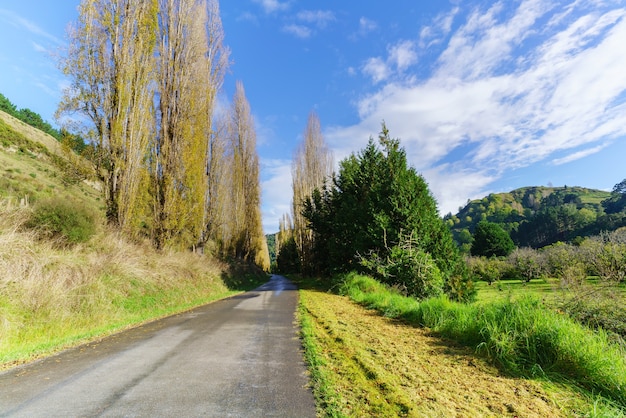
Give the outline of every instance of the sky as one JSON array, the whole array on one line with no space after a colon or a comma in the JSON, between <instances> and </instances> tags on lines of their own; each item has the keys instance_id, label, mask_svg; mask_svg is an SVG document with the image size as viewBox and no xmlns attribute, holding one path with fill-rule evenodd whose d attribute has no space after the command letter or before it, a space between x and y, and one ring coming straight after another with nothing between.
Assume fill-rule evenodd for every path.
<instances>
[{"instance_id":1,"label":"sky","mask_svg":"<svg viewBox=\"0 0 626 418\"><path fill-rule=\"evenodd\" d=\"M226 43L231 51L231 64L219 101L227 104L234 93L236 80L243 83L255 122L261 167L263 224L266 233L277 232L280 217L291 210L291 161L312 110L319 116L325 138L338 161L362 149L371 137L377 137L383 121L407 152L409 163L424 177L437 201L441 215L456 212L470 200L526 186L580 186L608 190L626 177L626 2L622 0L421 1L245 0L220 1ZM78 0L0 0L0 92L20 108L29 108L50 122L67 82L54 61L64 48L67 23L77 20Z\"/></svg>"}]
</instances>

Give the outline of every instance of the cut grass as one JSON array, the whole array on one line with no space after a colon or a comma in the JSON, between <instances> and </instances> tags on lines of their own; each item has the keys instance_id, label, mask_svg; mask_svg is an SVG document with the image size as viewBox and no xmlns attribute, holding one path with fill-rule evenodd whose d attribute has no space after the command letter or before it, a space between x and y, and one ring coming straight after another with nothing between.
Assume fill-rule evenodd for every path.
<instances>
[{"instance_id":1,"label":"cut grass","mask_svg":"<svg viewBox=\"0 0 626 418\"><path fill-rule=\"evenodd\" d=\"M398 318L415 325L428 327L439 334L479 350L506 372L522 376L550 377L557 380L568 379L586 389L602 395L626 409L626 355L620 347L610 342L606 334L601 331L595 332L578 324L565 316L544 308L537 299L523 298L518 301L504 301L487 304L461 305L443 298L431 299L419 303L392 292L371 278L353 274L347 276L343 290L350 298L369 307L383 312L388 316Z\"/></svg>"},{"instance_id":2,"label":"cut grass","mask_svg":"<svg viewBox=\"0 0 626 418\"><path fill-rule=\"evenodd\" d=\"M590 399L566 384L537 381L502 376L498 370L476 355L473 350L436 336L426 329L417 328L383 316L352 303L347 298L318 291L301 290L299 314L302 329L306 358L310 368L320 416L376 417L382 416L443 417L453 416L466 417L523 416L528 417L587 416L610 416L615 410L608 408L603 400Z\"/></svg>"}]
</instances>

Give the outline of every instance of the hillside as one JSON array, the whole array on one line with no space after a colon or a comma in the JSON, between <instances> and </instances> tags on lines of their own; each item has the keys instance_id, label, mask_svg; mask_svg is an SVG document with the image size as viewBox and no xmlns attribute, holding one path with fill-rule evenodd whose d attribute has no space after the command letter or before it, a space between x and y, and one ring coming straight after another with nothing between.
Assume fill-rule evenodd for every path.
<instances>
[{"instance_id":1,"label":"hillside","mask_svg":"<svg viewBox=\"0 0 626 418\"><path fill-rule=\"evenodd\" d=\"M156 251L147 240L130 240L115 229L105 224L103 203L97 182L89 181L89 164L79 156L63 148L54 138L0 111L0 369L87 341L148 320L185 310L257 285L267 278L262 272L249 270L244 266L226 265L209 254L201 255L186 251ZM74 221L79 213L87 213L92 227L87 239L76 243L53 234L41 224L34 223L38 209L49 202L61 203L65 209L62 215Z\"/></svg>"},{"instance_id":2,"label":"hillside","mask_svg":"<svg viewBox=\"0 0 626 418\"><path fill-rule=\"evenodd\" d=\"M581 187L546 187L538 186L520 188L507 193L491 194L481 199L471 201L455 215L448 214L445 219L452 231L457 242L465 251L469 251L475 226L483 220L499 224L510 234L517 246L538 248L559 241L570 241L596 234L603 230L611 230L626 225L626 217L623 213L610 215L605 214L601 202L611 196L611 192Z\"/></svg>"}]
</instances>

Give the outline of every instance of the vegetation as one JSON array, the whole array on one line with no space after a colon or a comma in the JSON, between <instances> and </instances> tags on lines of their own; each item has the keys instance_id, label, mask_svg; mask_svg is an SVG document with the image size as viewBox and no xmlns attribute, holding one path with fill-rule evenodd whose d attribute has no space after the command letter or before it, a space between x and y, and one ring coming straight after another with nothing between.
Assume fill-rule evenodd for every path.
<instances>
[{"instance_id":1,"label":"vegetation","mask_svg":"<svg viewBox=\"0 0 626 418\"><path fill-rule=\"evenodd\" d=\"M237 258L258 264L269 270L269 256L260 220L259 173L254 127L242 84L238 84L231 108L225 115L217 115L215 101L229 63L229 51L225 44L217 0L154 0L139 2L124 0L84 0L79 7L79 19L69 32L70 44L60 63L71 84L58 108L58 115L79 114L78 120L86 121L80 132L94 144L89 157L94 162L95 172L103 186L107 221L135 239L149 238L157 249L189 249L204 248L225 258Z\"/></svg>"},{"instance_id":2,"label":"vegetation","mask_svg":"<svg viewBox=\"0 0 626 418\"><path fill-rule=\"evenodd\" d=\"M310 270L326 275L336 272L348 271L359 267L359 259L361 267L384 280L392 277L398 282L396 271L419 259L421 264L413 270L412 283L398 283L407 286L412 294L419 297L445 290L454 297L463 300L472 299L471 285L466 274L464 265L447 227L438 216L436 204L423 178L407 165L406 154L397 140L390 138L388 131L384 125L378 141L380 147L371 139L364 150L347 158L340 163L339 173L333 178L332 183L314 191L311 197L305 201L303 214L313 232L314 250ZM411 250L402 242L405 236L410 236ZM394 259L388 266L382 266L392 254ZM435 272L439 272L444 280L434 280ZM423 269L430 270L433 274L422 274ZM433 282L425 285L424 280L432 278Z\"/></svg>"},{"instance_id":3,"label":"vegetation","mask_svg":"<svg viewBox=\"0 0 626 418\"><path fill-rule=\"evenodd\" d=\"M411 326L406 323L376 314L351 302L346 298L322 291L301 290L299 313L306 359L309 367L320 416L507 416L620 416L618 409L602 398L582 393L568 382L556 383L541 379L522 379L504 375L473 350L433 334L429 329ZM391 317L402 308L401 300L405 300L407 308L418 305L415 300L398 298L394 309L389 303ZM300 281L302 287L308 289L314 284L312 280ZM381 299L388 297L380 293Z\"/></svg>"},{"instance_id":4,"label":"vegetation","mask_svg":"<svg viewBox=\"0 0 626 418\"><path fill-rule=\"evenodd\" d=\"M611 194L598 190L566 186L562 187L525 187L506 193L492 194L482 199L471 201L455 215L449 214L443 217L453 233L455 240L465 253L469 253L472 245L472 237L479 222L486 221L498 224L508 233L518 247L527 247L538 248L560 241L571 241L598 234L604 230L613 230L626 225L626 216L623 212L613 213L605 212L602 202L609 198Z\"/></svg>"},{"instance_id":5,"label":"vegetation","mask_svg":"<svg viewBox=\"0 0 626 418\"><path fill-rule=\"evenodd\" d=\"M0 315L0 368L32 359L87 340L105 335L141 322L185 310L257 285L266 279L266 275L255 272L253 277L244 271L230 271L229 267L211 257L185 252L157 252L146 242L133 244L117 231L105 226L97 231L93 237L85 242L70 246L57 246L53 241L41 239L40 231L25 227L30 222L30 210L2 201L0 205Z\"/></svg>"},{"instance_id":6,"label":"vegetation","mask_svg":"<svg viewBox=\"0 0 626 418\"><path fill-rule=\"evenodd\" d=\"M58 140L61 140L61 132L55 129L38 114L27 108L19 109L5 96L0 93L0 111L6 112L8 114L29 125L46 133Z\"/></svg>"},{"instance_id":7,"label":"vegetation","mask_svg":"<svg viewBox=\"0 0 626 418\"><path fill-rule=\"evenodd\" d=\"M312 273L313 264L314 242L313 231L309 228L308 223L303 215L304 203L311 195L315 189L321 189L327 181L331 178L333 170L333 156L322 135L319 119L315 113L311 111L303 136L303 140L296 150L292 163L292 184L293 198L292 207L293 235L300 260L291 262L292 265L299 265L304 268L306 273ZM283 239L289 239L284 235Z\"/></svg>"},{"instance_id":8,"label":"vegetation","mask_svg":"<svg viewBox=\"0 0 626 418\"><path fill-rule=\"evenodd\" d=\"M56 197L39 201L34 208L32 215L27 225L33 228L38 228L52 239L59 239L66 243L73 244L87 241L96 233L96 221L95 216L87 207L83 206L78 202L72 202L62 198Z\"/></svg>"},{"instance_id":9,"label":"vegetation","mask_svg":"<svg viewBox=\"0 0 626 418\"><path fill-rule=\"evenodd\" d=\"M373 279L352 274L347 276L342 291L356 301L380 311L389 317L401 319L415 325L428 327L438 334L475 348L501 368L512 374L530 377L543 376L558 380L565 378L590 391L599 393L622 408L626 407L626 359L624 350L611 342L607 334L601 331L593 331L579 324L566 316L545 308L539 300L529 297L514 301L508 300L486 304L459 304L442 297L419 302L387 289Z\"/></svg>"},{"instance_id":10,"label":"vegetation","mask_svg":"<svg viewBox=\"0 0 626 418\"><path fill-rule=\"evenodd\" d=\"M471 249L471 254L476 256L495 257L507 256L512 252L515 246L508 233L497 224L485 221L480 221L476 227L473 238Z\"/></svg>"}]
</instances>

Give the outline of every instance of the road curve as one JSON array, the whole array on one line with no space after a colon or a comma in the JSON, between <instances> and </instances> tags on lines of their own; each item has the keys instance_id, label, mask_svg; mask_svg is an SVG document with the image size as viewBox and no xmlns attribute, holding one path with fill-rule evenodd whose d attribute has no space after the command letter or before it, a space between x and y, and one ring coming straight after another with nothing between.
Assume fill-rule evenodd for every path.
<instances>
[{"instance_id":1,"label":"road curve","mask_svg":"<svg viewBox=\"0 0 626 418\"><path fill-rule=\"evenodd\" d=\"M269 282L252 291L114 335L101 341L72 349L49 358L0 373L0 416L21 417L61 417L92 416L115 417L315 417L315 408L294 320L297 298L297 288L284 277L274 275Z\"/></svg>"}]
</instances>

